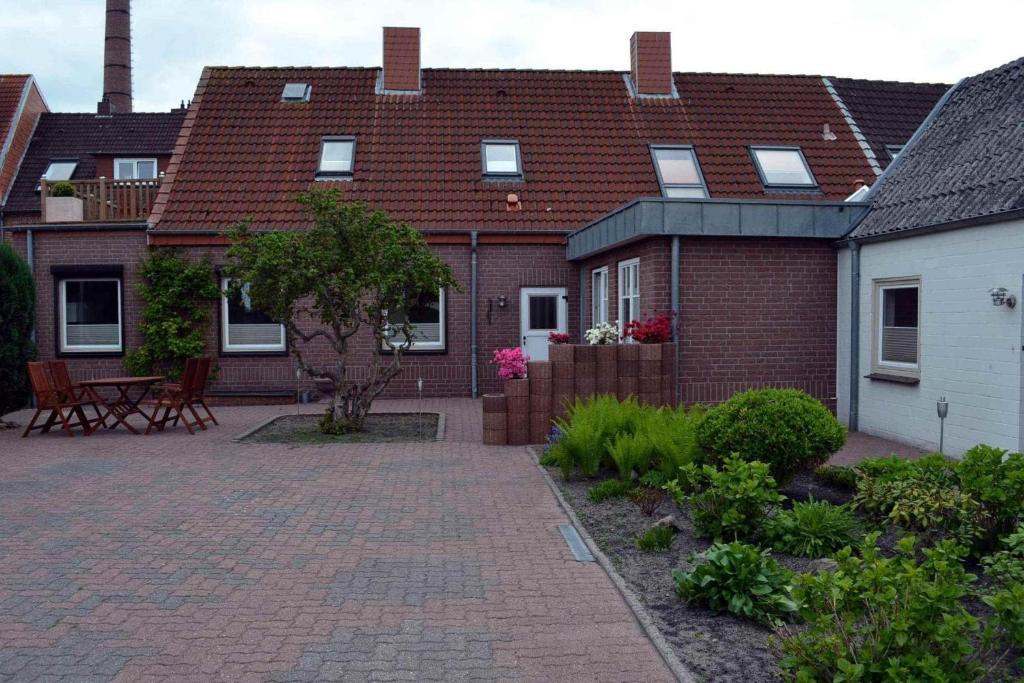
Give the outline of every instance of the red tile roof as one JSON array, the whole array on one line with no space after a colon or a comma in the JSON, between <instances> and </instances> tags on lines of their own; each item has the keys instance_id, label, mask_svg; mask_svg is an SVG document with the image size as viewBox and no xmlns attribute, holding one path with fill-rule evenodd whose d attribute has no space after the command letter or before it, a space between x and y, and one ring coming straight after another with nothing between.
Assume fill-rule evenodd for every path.
<instances>
[{"instance_id":1,"label":"red tile roof","mask_svg":"<svg viewBox=\"0 0 1024 683\"><path fill-rule=\"evenodd\" d=\"M29 79L30 75L14 75L0 74L0 147L7 138L17 112L18 106L22 98L26 83Z\"/></svg>"},{"instance_id":2,"label":"red tile roof","mask_svg":"<svg viewBox=\"0 0 1024 683\"><path fill-rule=\"evenodd\" d=\"M746 148L752 144L800 145L820 185L821 193L785 195L781 198L843 199L854 190L854 180L875 178L865 156L820 77L674 73L679 99L631 99L621 72L425 69L422 96L375 95L376 68L210 68L205 71L176 149L153 221L157 229L223 229L250 215L256 228L282 229L306 226L308 221L292 198L313 185L322 135L355 135L357 139L354 179L340 184L351 198L364 200L419 228L572 230L635 198L660 194L648 147L649 143L694 144L712 198L762 198L766 196ZM519 139L525 177L520 183L482 179L480 141L487 138ZM309 103L283 103L279 97L286 81L312 83L312 97ZM506 194L518 193L523 210L507 212ZM823 124L828 124L838 139L823 140Z\"/></svg>"}]
</instances>

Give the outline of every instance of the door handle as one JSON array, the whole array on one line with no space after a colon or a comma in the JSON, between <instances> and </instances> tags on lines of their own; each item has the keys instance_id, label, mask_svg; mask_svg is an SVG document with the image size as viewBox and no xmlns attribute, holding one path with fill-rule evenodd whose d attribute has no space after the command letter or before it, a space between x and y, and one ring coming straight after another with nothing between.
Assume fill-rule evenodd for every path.
<instances>
[{"instance_id":1,"label":"door handle","mask_svg":"<svg viewBox=\"0 0 1024 683\"><path fill-rule=\"evenodd\" d=\"M522 338L522 345L525 346L526 344L526 338L525 334Z\"/></svg>"}]
</instances>

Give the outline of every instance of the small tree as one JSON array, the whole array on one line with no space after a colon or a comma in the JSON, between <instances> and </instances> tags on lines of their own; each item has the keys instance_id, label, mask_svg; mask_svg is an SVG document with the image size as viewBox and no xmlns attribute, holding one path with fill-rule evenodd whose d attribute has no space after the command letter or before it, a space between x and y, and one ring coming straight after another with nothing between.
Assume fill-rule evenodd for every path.
<instances>
[{"instance_id":1,"label":"small tree","mask_svg":"<svg viewBox=\"0 0 1024 683\"><path fill-rule=\"evenodd\" d=\"M0 417L9 412L25 406L29 396L29 388L25 363L36 357L36 348L31 336L34 323L35 307L35 289L31 271L23 259L5 242L0 242ZM12 425L0 419L0 428Z\"/></svg>"},{"instance_id":2,"label":"small tree","mask_svg":"<svg viewBox=\"0 0 1024 683\"><path fill-rule=\"evenodd\" d=\"M340 192L332 189L317 189L297 197L314 221L312 228L300 231L255 233L244 224L231 232L235 242L227 253L234 261L226 271L236 284L247 283L253 306L283 323L293 357L307 377L328 381L333 388L332 399L320 427L326 433L361 430L374 400L401 371L403 354L411 345L412 327L405 315L400 323L389 322L388 312L405 311L415 305L421 295L438 293L443 288L459 286L448 267L429 250L422 235L410 226L392 221L384 211L370 210L364 202L344 202ZM372 335L372 354L366 379L351 378L349 364L352 339L363 328ZM307 358L307 345L317 339L325 342L336 357L329 366L314 366Z\"/></svg>"},{"instance_id":3,"label":"small tree","mask_svg":"<svg viewBox=\"0 0 1024 683\"><path fill-rule=\"evenodd\" d=\"M131 373L142 375L161 371L173 378L180 376L185 359L202 355L205 346L204 335L210 316L210 302L219 298L220 290L212 275L212 268L208 260L194 261L184 260L175 249L156 249L142 264L139 271L143 279L136 287L144 303L141 330L144 340L142 346L129 352L124 362Z\"/></svg>"}]
</instances>

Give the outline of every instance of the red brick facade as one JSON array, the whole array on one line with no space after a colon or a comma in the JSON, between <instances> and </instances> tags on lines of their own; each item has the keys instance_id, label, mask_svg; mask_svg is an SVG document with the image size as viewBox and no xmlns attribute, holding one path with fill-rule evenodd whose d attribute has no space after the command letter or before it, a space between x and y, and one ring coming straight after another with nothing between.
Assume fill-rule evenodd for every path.
<instances>
[{"instance_id":1,"label":"red brick facade","mask_svg":"<svg viewBox=\"0 0 1024 683\"><path fill-rule=\"evenodd\" d=\"M19 119L12 121L14 128L10 133L10 144L6 152L0 159L0 206L2 206L17 173L21 161L27 150L41 113L48 111L46 104L33 79ZM0 138L0 146L4 145L4 140Z\"/></svg>"}]
</instances>

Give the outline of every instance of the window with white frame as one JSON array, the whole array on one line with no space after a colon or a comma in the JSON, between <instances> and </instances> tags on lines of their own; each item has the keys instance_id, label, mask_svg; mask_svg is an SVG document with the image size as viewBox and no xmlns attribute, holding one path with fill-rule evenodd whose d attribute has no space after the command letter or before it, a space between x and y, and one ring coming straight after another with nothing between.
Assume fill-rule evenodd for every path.
<instances>
[{"instance_id":1,"label":"window with white frame","mask_svg":"<svg viewBox=\"0 0 1024 683\"><path fill-rule=\"evenodd\" d=\"M328 136L321 139L321 150L316 177L327 178L346 178L352 176L354 168L355 144L355 138L351 136Z\"/></svg>"},{"instance_id":2,"label":"window with white frame","mask_svg":"<svg viewBox=\"0 0 1024 683\"><path fill-rule=\"evenodd\" d=\"M659 182L664 196L671 198L708 198L708 193L700 169L694 149L689 146L654 145L651 149Z\"/></svg>"},{"instance_id":3,"label":"window with white frame","mask_svg":"<svg viewBox=\"0 0 1024 683\"><path fill-rule=\"evenodd\" d=\"M795 188L810 188L817 187L817 183L814 178L803 154L799 147L750 147L751 154L764 187Z\"/></svg>"},{"instance_id":4,"label":"window with white frame","mask_svg":"<svg viewBox=\"0 0 1024 683\"><path fill-rule=\"evenodd\" d=\"M77 166L78 161L73 159L67 159L65 160L51 160L43 174L41 175L40 180L45 180L51 183L70 180ZM36 192L41 191L41 183L36 185Z\"/></svg>"},{"instance_id":5,"label":"window with white frame","mask_svg":"<svg viewBox=\"0 0 1024 683\"><path fill-rule=\"evenodd\" d=\"M233 287L230 279L222 277L222 350L226 353L246 353L281 352L286 350L286 341L284 325L254 307L249 292L249 285L245 284L240 287Z\"/></svg>"},{"instance_id":6,"label":"window with white frame","mask_svg":"<svg viewBox=\"0 0 1024 683\"><path fill-rule=\"evenodd\" d=\"M389 312L388 319L395 331L390 344L396 347L404 345L408 339L410 343L409 350L418 351L439 351L445 349L445 294L443 290L436 294L422 294L415 304L405 311ZM403 333L401 328L407 320L410 326L410 333L408 338Z\"/></svg>"},{"instance_id":7,"label":"window with white frame","mask_svg":"<svg viewBox=\"0 0 1024 683\"><path fill-rule=\"evenodd\" d=\"M639 272L639 258L618 262L618 323L620 331L624 329L625 325L630 321L638 318L640 305Z\"/></svg>"},{"instance_id":8,"label":"window with white frame","mask_svg":"<svg viewBox=\"0 0 1024 683\"><path fill-rule=\"evenodd\" d=\"M522 163L518 140L483 140L482 145L483 171L485 176L506 176L517 177L522 176Z\"/></svg>"},{"instance_id":9,"label":"window with white frame","mask_svg":"<svg viewBox=\"0 0 1024 683\"><path fill-rule=\"evenodd\" d=\"M121 292L121 280L117 278L97 278L67 278L59 280L59 349L61 353L120 353L123 348Z\"/></svg>"},{"instance_id":10,"label":"window with white frame","mask_svg":"<svg viewBox=\"0 0 1024 683\"><path fill-rule=\"evenodd\" d=\"M119 180L134 179L155 179L157 176L157 160L154 158L114 158L114 178Z\"/></svg>"},{"instance_id":11,"label":"window with white frame","mask_svg":"<svg viewBox=\"0 0 1024 683\"><path fill-rule=\"evenodd\" d=\"M919 377L920 277L882 279L874 281L874 325L873 372Z\"/></svg>"},{"instance_id":12,"label":"window with white frame","mask_svg":"<svg viewBox=\"0 0 1024 683\"><path fill-rule=\"evenodd\" d=\"M592 270L592 285L591 294L592 308L591 327L595 326L599 324L608 322L608 299L609 293L608 288L608 267L602 267L597 269Z\"/></svg>"}]
</instances>

